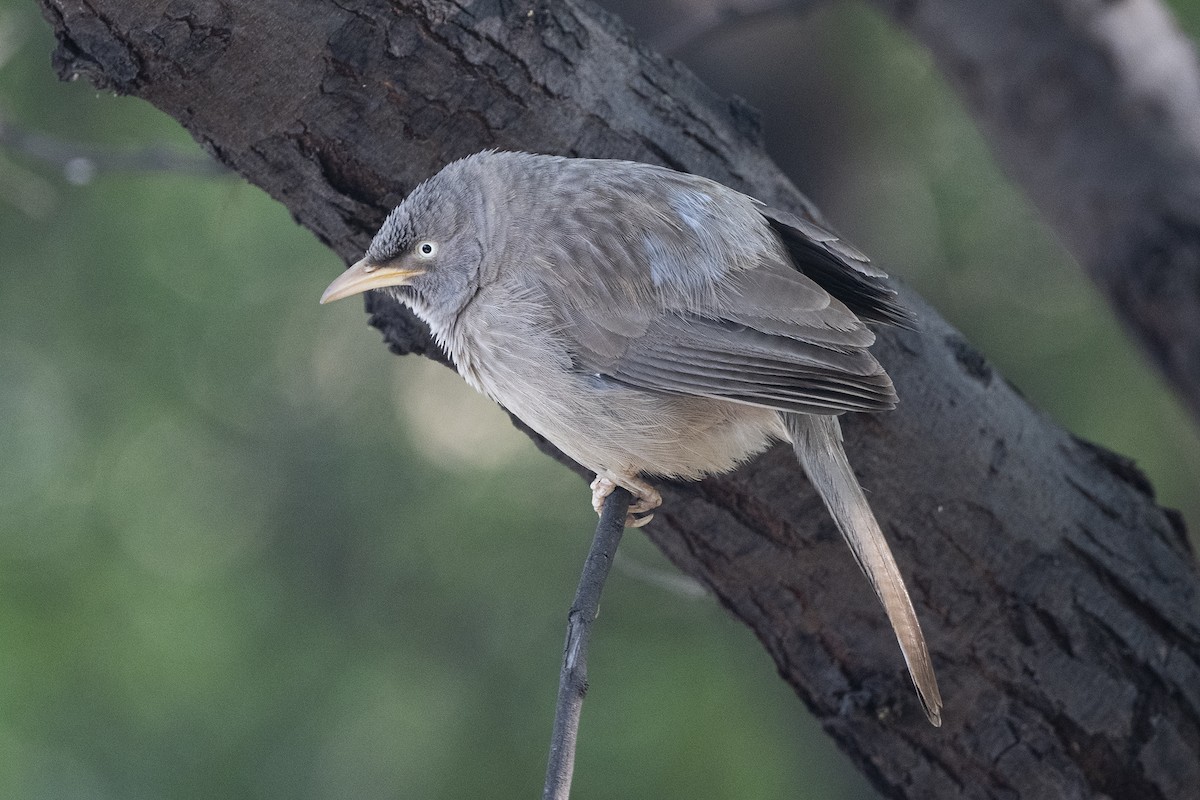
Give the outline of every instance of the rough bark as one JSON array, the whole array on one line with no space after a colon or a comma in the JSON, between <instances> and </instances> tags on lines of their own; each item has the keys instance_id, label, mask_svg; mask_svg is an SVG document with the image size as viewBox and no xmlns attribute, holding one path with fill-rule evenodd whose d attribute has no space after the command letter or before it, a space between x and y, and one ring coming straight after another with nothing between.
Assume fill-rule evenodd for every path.
<instances>
[{"instance_id":1,"label":"rough bark","mask_svg":"<svg viewBox=\"0 0 1200 800\"><path fill-rule=\"evenodd\" d=\"M883 613L788 451L779 447L728 477L665 487L666 505L647 533L682 569L704 582L729 610L754 630L800 697L883 793L893 797L1177 798L1200 784L1200 586L1179 520L1156 506L1148 483L1127 460L1068 436L1027 404L959 334L908 292L904 294L923 319L921 331L885 331L877 352L897 381L903 405L893 414L847 418L848 450L894 547L924 623L946 701L944 728L934 730L923 719ZM796 211L816 213L762 153L752 112L711 94L681 67L639 47L616 21L579 2L344 0L307 3L301 13L290 0L238 4L205 0L41 0L60 42L54 59L63 76L82 75L114 91L140 95L180 120L215 156L261 186L346 260L356 257L387 210L417 182L450 159L488 146L646 160L704 174ZM369 309L393 351L433 354L426 333L402 310L376 298Z\"/></svg>"}]
</instances>

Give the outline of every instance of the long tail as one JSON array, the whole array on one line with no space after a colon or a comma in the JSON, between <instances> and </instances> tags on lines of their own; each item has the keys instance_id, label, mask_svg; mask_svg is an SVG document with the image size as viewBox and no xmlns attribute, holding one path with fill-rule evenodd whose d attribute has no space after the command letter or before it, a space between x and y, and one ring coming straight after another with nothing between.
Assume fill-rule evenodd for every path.
<instances>
[{"instance_id":1,"label":"long tail","mask_svg":"<svg viewBox=\"0 0 1200 800\"><path fill-rule=\"evenodd\" d=\"M782 413L798 459L850 547L859 565L869 579L891 622L925 712L933 725L940 726L942 701L924 637L898 567L848 461L842 445L842 433L837 417Z\"/></svg>"}]
</instances>

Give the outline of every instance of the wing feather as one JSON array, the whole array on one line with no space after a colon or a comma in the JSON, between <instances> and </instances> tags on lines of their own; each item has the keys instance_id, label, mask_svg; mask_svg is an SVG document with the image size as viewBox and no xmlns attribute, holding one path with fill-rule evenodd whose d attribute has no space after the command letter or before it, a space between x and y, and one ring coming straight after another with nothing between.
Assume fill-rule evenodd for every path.
<instances>
[{"instance_id":1,"label":"wing feather","mask_svg":"<svg viewBox=\"0 0 1200 800\"><path fill-rule=\"evenodd\" d=\"M815 224L769 208L744 195L710 181L640 164L562 175L581 189L553 220L543 220L539 228L552 232L529 257L546 269L529 271L549 296L577 369L646 389L713 398L811 414L885 410L896 404L891 380L867 349L876 339L863 320L895 322L908 318L864 255Z\"/></svg>"},{"instance_id":2,"label":"wing feather","mask_svg":"<svg viewBox=\"0 0 1200 800\"><path fill-rule=\"evenodd\" d=\"M880 281L887 274L870 263L869 259L855 248L819 226L781 210L761 205L759 211L783 241L796 267L814 280L863 320L911 327L916 322L910 312L898 303L895 292Z\"/></svg>"}]
</instances>

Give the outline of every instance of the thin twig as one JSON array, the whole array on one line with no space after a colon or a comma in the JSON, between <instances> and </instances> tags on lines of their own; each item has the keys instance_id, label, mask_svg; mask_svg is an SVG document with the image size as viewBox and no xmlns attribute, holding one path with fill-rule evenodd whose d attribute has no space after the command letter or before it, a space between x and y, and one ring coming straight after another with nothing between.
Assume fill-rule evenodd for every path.
<instances>
[{"instance_id":1,"label":"thin twig","mask_svg":"<svg viewBox=\"0 0 1200 800\"><path fill-rule=\"evenodd\" d=\"M25 129L0 115L0 149L24 156L60 170L67 181L75 185L86 185L99 173L161 172L210 177L220 177L232 175L230 170L209 156L189 153L167 145L152 145L126 150L105 146L64 140L43 132Z\"/></svg>"},{"instance_id":2,"label":"thin twig","mask_svg":"<svg viewBox=\"0 0 1200 800\"><path fill-rule=\"evenodd\" d=\"M598 614L600 595L624 530L624 523L632 497L626 490L618 487L606 500L580 579L570 612L556 707L543 800L565 800L569 797L582 702L587 691L587 656L591 627Z\"/></svg>"}]
</instances>

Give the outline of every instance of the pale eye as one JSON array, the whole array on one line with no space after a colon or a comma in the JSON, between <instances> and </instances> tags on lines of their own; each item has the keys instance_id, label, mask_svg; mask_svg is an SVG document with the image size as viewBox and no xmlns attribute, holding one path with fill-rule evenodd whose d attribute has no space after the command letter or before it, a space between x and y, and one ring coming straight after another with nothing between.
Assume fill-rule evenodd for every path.
<instances>
[{"instance_id":1,"label":"pale eye","mask_svg":"<svg viewBox=\"0 0 1200 800\"><path fill-rule=\"evenodd\" d=\"M436 242L430 241L422 241L416 246L415 251L416 255L422 259L432 259L437 253L438 247Z\"/></svg>"}]
</instances>

